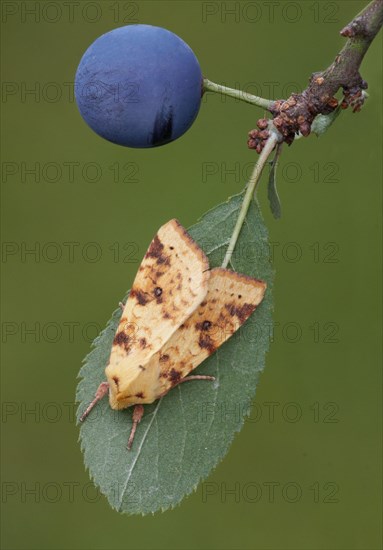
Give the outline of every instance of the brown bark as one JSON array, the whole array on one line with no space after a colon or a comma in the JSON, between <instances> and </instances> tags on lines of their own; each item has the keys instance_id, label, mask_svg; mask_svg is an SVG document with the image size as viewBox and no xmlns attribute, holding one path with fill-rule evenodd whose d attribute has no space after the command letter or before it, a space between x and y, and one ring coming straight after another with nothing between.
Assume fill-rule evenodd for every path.
<instances>
[{"instance_id":1,"label":"brown bark","mask_svg":"<svg viewBox=\"0 0 383 550\"><path fill-rule=\"evenodd\" d=\"M364 56L383 23L383 0L373 0L339 33L348 39L345 45L334 61L326 70L312 74L307 88L300 94L293 94L286 100L276 100L269 109L273 116L273 123L282 136L284 141L289 144L293 142L295 135L299 132L304 136L308 136L311 131L311 126L314 119L318 114L328 115L338 107L338 101L334 96L341 87L343 92L342 108L352 107L354 112L359 111L364 101L364 91L367 87L367 83L361 77L359 69ZM254 135L253 141L249 140L249 147L256 148ZM258 136L259 130L252 130ZM258 140L256 145L260 145Z\"/></svg>"}]
</instances>

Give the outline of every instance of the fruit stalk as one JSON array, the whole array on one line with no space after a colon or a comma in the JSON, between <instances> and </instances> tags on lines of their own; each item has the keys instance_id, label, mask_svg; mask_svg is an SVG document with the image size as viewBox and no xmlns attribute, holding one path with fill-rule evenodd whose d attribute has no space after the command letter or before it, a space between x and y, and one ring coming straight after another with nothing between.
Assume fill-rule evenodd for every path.
<instances>
[{"instance_id":1,"label":"fruit stalk","mask_svg":"<svg viewBox=\"0 0 383 550\"><path fill-rule=\"evenodd\" d=\"M268 100L248 93L243 91L227 87L213 82L205 78L203 82L203 91L209 91L222 94L260 107L265 109L269 109L274 103L272 100Z\"/></svg>"}]
</instances>

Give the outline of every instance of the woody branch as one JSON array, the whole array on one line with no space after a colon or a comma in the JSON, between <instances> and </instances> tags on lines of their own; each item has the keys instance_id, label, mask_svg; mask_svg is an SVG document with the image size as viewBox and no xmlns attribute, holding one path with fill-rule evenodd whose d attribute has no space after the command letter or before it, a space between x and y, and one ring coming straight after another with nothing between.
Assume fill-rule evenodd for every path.
<instances>
[{"instance_id":1,"label":"woody branch","mask_svg":"<svg viewBox=\"0 0 383 550\"><path fill-rule=\"evenodd\" d=\"M284 141L290 145L299 131L304 137L310 134L313 121L318 114L328 115L338 107L338 100L334 97L340 88L343 92L342 108L352 107L354 112L359 111L364 102L365 95L363 91L367 89L367 83L361 76L359 70L362 61L371 43L381 28L383 21L383 0L373 0L347 25L340 31L341 35L348 38L346 43L331 65L326 70L312 74L308 87L301 94L293 94L286 100L278 100L273 102L268 109L273 115L273 122L278 131L282 134Z\"/></svg>"},{"instance_id":2,"label":"woody branch","mask_svg":"<svg viewBox=\"0 0 383 550\"><path fill-rule=\"evenodd\" d=\"M334 96L341 87L343 92L342 109L351 106L354 112L359 111L364 102L364 91L368 84L362 79L359 70L362 61L371 43L379 31L383 23L383 0L372 0L350 23L340 31L341 35L348 38L347 42L332 64L324 71L312 74L308 87L300 94L293 94L286 100L269 101L246 93L245 101L268 109L273 116L273 122L264 118L258 120L257 128L249 132L248 146L261 154L248 184L243 202L231 238L223 263L223 268L229 265L245 218L264 166L276 143L279 149L284 141L290 145L298 134L305 136L310 134L313 121L317 115L330 115L338 106L338 101ZM241 94L237 91L219 86L205 79L205 90L221 93L241 99ZM276 160L281 149L277 153Z\"/></svg>"}]
</instances>

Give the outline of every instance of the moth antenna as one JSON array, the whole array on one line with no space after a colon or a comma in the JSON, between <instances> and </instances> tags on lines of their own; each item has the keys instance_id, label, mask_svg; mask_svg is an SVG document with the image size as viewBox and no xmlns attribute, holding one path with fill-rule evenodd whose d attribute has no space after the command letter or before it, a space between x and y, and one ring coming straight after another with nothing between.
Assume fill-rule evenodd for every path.
<instances>
[{"instance_id":1,"label":"moth antenna","mask_svg":"<svg viewBox=\"0 0 383 550\"><path fill-rule=\"evenodd\" d=\"M120 301L119 304L118 304L122 311L124 310L125 304L124 303Z\"/></svg>"},{"instance_id":2,"label":"moth antenna","mask_svg":"<svg viewBox=\"0 0 383 550\"><path fill-rule=\"evenodd\" d=\"M132 446L135 434L137 427L140 422L142 418L144 413L144 409L143 405L138 404L134 406L133 415L133 423L129 438L127 445L127 449L130 450Z\"/></svg>"},{"instance_id":3,"label":"moth antenna","mask_svg":"<svg viewBox=\"0 0 383 550\"><path fill-rule=\"evenodd\" d=\"M80 418L80 422L83 422L97 403L107 394L109 387L109 383L107 382L102 382L99 386L95 394L95 396L91 403L88 406Z\"/></svg>"}]
</instances>

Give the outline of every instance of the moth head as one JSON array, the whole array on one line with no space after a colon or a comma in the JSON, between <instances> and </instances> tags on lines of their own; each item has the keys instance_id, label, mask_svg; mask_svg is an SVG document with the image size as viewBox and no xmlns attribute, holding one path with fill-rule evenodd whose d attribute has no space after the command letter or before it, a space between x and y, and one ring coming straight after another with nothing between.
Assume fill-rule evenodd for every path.
<instances>
[{"instance_id":1,"label":"moth head","mask_svg":"<svg viewBox=\"0 0 383 550\"><path fill-rule=\"evenodd\" d=\"M148 404L153 402L157 397L156 390L158 383L158 371L139 364L135 365L121 365L109 364L105 371L109 385L109 399L111 408L117 410L121 410L136 404Z\"/></svg>"}]
</instances>

